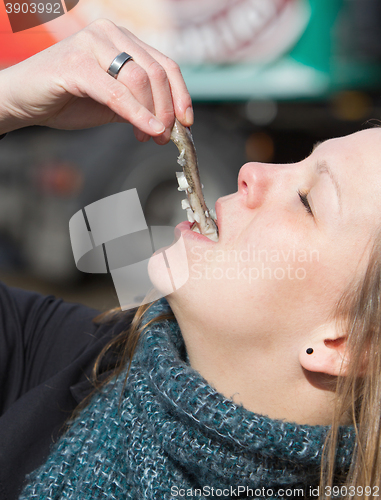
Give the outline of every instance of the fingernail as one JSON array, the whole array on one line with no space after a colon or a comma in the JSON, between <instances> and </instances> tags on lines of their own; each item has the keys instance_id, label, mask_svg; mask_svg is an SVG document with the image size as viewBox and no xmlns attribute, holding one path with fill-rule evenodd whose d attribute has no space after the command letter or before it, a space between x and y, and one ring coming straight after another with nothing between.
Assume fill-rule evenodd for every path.
<instances>
[{"instance_id":1,"label":"fingernail","mask_svg":"<svg viewBox=\"0 0 381 500\"><path fill-rule=\"evenodd\" d=\"M153 132L158 133L162 133L165 131L165 127L164 124L155 118L151 118L149 121L149 124Z\"/></svg>"},{"instance_id":2,"label":"fingernail","mask_svg":"<svg viewBox=\"0 0 381 500\"><path fill-rule=\"evenodd\" d=\"M185 119L188 125L192 125L194 120L194 116L193 109L190 107L188 107L185 113Z\"/></svg>"}]
</instances>

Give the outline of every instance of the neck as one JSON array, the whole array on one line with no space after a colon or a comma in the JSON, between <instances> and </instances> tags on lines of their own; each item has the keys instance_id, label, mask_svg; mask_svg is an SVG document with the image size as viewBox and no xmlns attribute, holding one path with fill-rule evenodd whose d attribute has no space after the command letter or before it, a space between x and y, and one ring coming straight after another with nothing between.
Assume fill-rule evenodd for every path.
<instances>
[{"instance_id":1,"label":"neck","mask_svg":"<svg viewBox=\"0 0 381 500\"><path fill-rule=\"evenodd\" d=\"M332 390L332 379L328 380L325 375L306 372L300 365L298 357L298 348L294 340L282 340L280 347L278 342L263 343L263 337L258 341L251 331L247 336L241 332L223 331L220 327L214 332L209 323L204 329L200 324L182 317L174 311L183 335L191 365L197 371L219 392L236 403L255 413L265 415L273 419L280 419L305 425L328 425L332 422L334 394Z\"/></svg>"}]
</instances>

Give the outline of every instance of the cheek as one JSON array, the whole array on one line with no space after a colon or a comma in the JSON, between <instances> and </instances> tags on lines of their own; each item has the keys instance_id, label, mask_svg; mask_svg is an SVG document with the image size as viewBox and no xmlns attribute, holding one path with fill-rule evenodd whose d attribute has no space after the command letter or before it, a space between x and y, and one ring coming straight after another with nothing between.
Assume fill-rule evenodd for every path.
<instances>
[{"instance_id":1,"label":"cheek","mask_svg":"<svg viewBox=\"0 0 381 500\"><path fill-rule=\"evenodd\" d=\"M335 313L336 308L343 294L352 281L356 273L358 262L352 255L341 252L335 252L333 248L315 249L310 248L306 253L300 253L297 266L299 269L299 277L304 276L302 280L290 281L284 291L284 296L283 303L291 308L294 303L296 303L302 321L304 315L308 316L310 321L316 321L329 320L331 316Z\"/></svg>"},{"instance_id":2,"label":"cheek","mask_svg":"<svg viewBox=\"0 0 381 500\"><path fill-rule=\"evenodd\" d=\"M304 281L310 264L319 259L318 252L311 248L302 248L301 243L304 239L299 232L290 230L290 225L285 222L270 217L266 220L262 220L253 228L249 226L234 238L226 239L212 248L204 248L199 245L187 246L187 252L189 265L190 277L196 281L205 281L207 286L222 287L228 287L232 289L242 288L242 294L256 295L255 287L265 287L282 288L286 282Z\"/></svg>"},{"instance_id":3,"label":"cheek","mask_svg":"<svg viewBox=\"0 0 381 500\"><path fill-rule=\"evenodd\" d=\"M168 297L171 306L187 312L195 321L204 321L218 328L224 328L228 325L232 330L241 327L245 330L255 325L258 330L279 332L286 328L303 332L315 326L317 322L328 319L343 291L346 281L335 269L326 257L312 248L298 249L292 247L280 249L246 247L238 249L212 252L204 252L198 248L189 253L189 279L184 286ZM229 315L226 311L234 311L234 315Z\"/></svg>"}]
</instances>

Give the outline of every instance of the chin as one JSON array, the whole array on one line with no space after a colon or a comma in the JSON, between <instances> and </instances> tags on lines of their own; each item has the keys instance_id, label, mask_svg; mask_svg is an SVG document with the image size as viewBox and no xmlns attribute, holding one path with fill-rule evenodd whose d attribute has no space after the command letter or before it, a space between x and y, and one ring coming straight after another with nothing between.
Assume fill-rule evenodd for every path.
<instances>
[{"instance_id":1,"label":"chin","mask_svg":"<svg viewBox=\"0 0 381 500\"><path fill-rule=\"evenodd\" d=\"M162 294L163 297L173 292L173 288L165 261L161 252L153 255L150 259L148 265L148 272L150 280L154 288Z\"/></svg>"},{"instance_id":2,"label":"chin","mask_svg":"<svg viewBox=\"0 0 381 500\"><path fill-rule=\"evenodd\" d=\"M152 285L164 296L175 293L185 285L189 278L189 271L187 255L183 239L180 237L173 245L164 248L154 253L150 259L148 265L148 272Z\"/></svg>"}]
</instances>

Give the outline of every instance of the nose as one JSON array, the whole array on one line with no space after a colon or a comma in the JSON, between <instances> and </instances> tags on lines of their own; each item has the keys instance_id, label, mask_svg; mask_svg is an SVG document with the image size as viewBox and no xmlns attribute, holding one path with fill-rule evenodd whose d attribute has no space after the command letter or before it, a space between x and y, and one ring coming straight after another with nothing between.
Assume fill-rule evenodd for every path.
<instances>
[{"instance_id":1,"label":"nose","mask_svg":"<svg viewBox=\"0 0 381 500\"><path fill-rule=\"evenodd\" d=\"M268 191L271 186L273 177L272 165L267 164L255 163L247 163L241 167L238 178L238 192L245 198L245 202L248 208L255 208L261 205L266 197Z\"/></svg>"}]
</instances>

